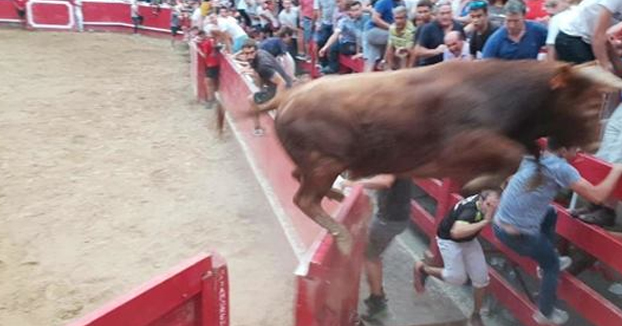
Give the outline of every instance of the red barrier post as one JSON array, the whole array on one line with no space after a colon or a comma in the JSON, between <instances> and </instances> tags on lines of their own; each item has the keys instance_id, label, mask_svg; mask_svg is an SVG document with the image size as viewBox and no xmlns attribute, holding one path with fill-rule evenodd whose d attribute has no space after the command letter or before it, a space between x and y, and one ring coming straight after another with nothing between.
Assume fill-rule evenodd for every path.
<instances>
[{"instance_id":1,"label":"red barrier post","mask_svg":"<svg viewBox=\"0 0 622 326\"><path fill-rule=\"evenodd\" d=\"M84 317L73 322L68 326L116 326L121 325L144 326L229 326L229 311L228 276L227 269L224 259L213 253L208 255L203 254L189 260L170 272L157 277L141 287L117 299Z\"/></svg>"},{"instance_id":2,"label":"red barrier post","mask_svg":"<svg viewBox=\"0 0 622 326\"><path fill-rule=\"evenodd\" d=\"M368 198L363 192L361 187L356 187L345 200L337 217L350 231L354 240L354 248L352 253L347 256L342 255L338 250L331 236L324 231L310 250L311 256L310 261L301 262L297 275L297 289L296 326L351 326L356 324L358 320L357 309L359 298L359 287L363 261L363 253L366 242L367 226L371 211Z\"/></svg>"}]
</instances>

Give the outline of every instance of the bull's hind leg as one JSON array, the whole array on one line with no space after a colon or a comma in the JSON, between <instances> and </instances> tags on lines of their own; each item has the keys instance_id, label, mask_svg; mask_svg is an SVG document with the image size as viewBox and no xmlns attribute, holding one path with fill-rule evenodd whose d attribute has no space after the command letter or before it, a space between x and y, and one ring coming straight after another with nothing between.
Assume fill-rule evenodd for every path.
<instances>
[{"instance_id":1,"label":"bull's hind leg","mask_svg":"<svg viewBox=\"0 0 622 326\"><path fill-rule=\"evenodd\" d=\"M300 187L294 197L294 203L308 216L334 236L338 249L344 254L350 254L352 247L352 237L346 228L335 220L322 208L321 203L322 199L330 192L332 185L337 176L342 171L335 165L328 164L320 168L316 168L308 173L300 175L299 179L300 183Z\"/></svg>"}]
</instances>

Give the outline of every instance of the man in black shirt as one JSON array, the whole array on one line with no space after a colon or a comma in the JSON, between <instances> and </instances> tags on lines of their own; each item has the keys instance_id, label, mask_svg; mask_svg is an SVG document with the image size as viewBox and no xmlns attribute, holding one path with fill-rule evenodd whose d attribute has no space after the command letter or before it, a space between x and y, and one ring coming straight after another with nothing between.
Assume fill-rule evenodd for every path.
<instances>
[{"instance_id":1,"label":"man in black shirt","mask_svg":"<svg viewBox=\"0 0 622 326\"><path fill-rule=\"evenodd\" d=\"M415 49L416 56L419 60L418 65L423 66L435 64L443 61L443 54L446 48L444 44L444 38L447 33L451 31L457 31L461 33L464 40L464 31L460 23L453 20L452 8L450 2L441 2L437 7L437 12L436 19L429 23L424 25L420 28L421 32L416 34L417 42Z\"/></svg>"},{"instance_id":2,"label":"man in black shirt","mask_svg":"<svg viewBox=\"0 0 622 326\"><path fill-rule=\"evenodd\" d=\"M399 178L394 175L378 175L372 178L357 181L353 184L360 184L367 189L376 190L375 197L375 209L369 230L367 246L365 250L365 270L370 291L370 296L363 301L367 307L367 312L363 317L367 319L372 319L379 313L385 310L387 306L387 301L383 286L383 268L381 256L394 238L405 230L410 220L412 184L411 178ZM352 184L347 180L344 185Z\"/></svg>"},{"instance_id":3,"label":"man in black shirt","mask_svg":"<svg viewBox=\"0 0 622 326\"><path fill-rule=\"evenodd\" d=\"M474 59L480 59L483 48L488 38L497 30L498 26L493 25L488 18L488 5L486 1L482 0L479 0L469 3L469 14L473 28L473 31L470 38L470 53Z\"/></svg>"},{"instance_id":4,"label":"man in black shirt","mask_svg":"<svg viewBox=\"0 0 622 326\"><path fill-rule=\"evenodd\" d=\"M476 238L480 231L491 221L499 201L500 193L494 190L486 190L477 195L472 196L458 202L438 226L437 235L437 242L444 264L443 268L429 266L422 261L416 263L415 270L415 287L418 292L425 292L425 279L429 275L451 284L463 285L469 277L474 288L474 307L473 318L478 318L485 294L485 289L489 282L487 266L482 248Z\"/></svg>"},{"instance_id":5,"label":"man in black shirt","mask_svg":"<svg viewBox=\"0 0 622 326\"><path fill-rule=\"evenodd\" d=\"M257 44L255 40L249 39L243 44L241 54L249 64L259 77L261 84L261 88L268 92L271 98L281 91L292 86L292 76L289 76L273 55L266 51L258 48Z\"/></svg>"},{"instance_id":6,"label":"man in black shirt","mask_svg":"<svg viewBox=\"0 0 622 326\"><path fill-rule=\"evenodd\" d=\"M261 90L253 94L250 99L252 105L264 103L275 97L279 93L292 86L293 81L293 77L286 73L282 66L278 62L274 56L267 51L258 48L256 41L252 39L247 39L243 45L239 55L241 59L245 60L250 66L254 72L257 85ZM254 134L258 136L264 133L263 129L260 125L258 116L255 116L254 122L255 126Z\"/></svg>"}]
</instances>

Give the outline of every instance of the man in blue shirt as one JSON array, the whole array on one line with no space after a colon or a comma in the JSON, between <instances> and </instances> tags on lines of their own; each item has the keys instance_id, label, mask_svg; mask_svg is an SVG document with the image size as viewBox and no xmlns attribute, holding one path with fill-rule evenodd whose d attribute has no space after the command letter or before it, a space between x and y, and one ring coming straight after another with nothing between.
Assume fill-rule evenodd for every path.
<instances>
[{"instance_id":1,"label":"man in blue shirt","mask_svg":"<svg viewBox=\"0 0 622 326\"><path fill-rule=\"evenodd\" d=\"M345 5L349 15L344 17L338 21L337 26L329 39L326 43L319 51L319 56L322 57L326 56L328 51L328 67L322 71L326 74L337 73L339 69L339 54L350 55L358 54L362 43L362 36L366 21L363 16L362 5L358 0Z\"/></svg>"},{"instance_id":2,"label":"man in blue shirt","mask_svg":"<svg viewBox=\"0 0 622 326\"><path fill-rule=\"evenodd\" d=\"M282 27L276 34L276 36L268 38L263 41L259 44L259 48L268 52L275 57L287 54L288 52L289 46L292 42L294 32L291 28L287 27Z\"/></svg>"},{"instance_id":3,"label":"man in blue shirt","mask_svg":"<svg viewBox=\"0 0 622 326\"><path fill-rule=\"evenodd\" d=\"M402 0L380 0L375 3L373 10L371 20L366 27L365 43L363 47L365 63L365 71L372 71L375 64L376 60L380 59L385 52L389 35L388 31L390 26L394 21L393 14L393 9L403 4Z\"/></svg>"},{"instance_id":4,"label":"man in blue shirt","mask_svg":"<svg viewBox=\"0 0 622 326\"><path fill-rule=\"evenodd\" d=\"M338 9L335 0L314 0L313 2L314 16L320 21L320 25L316 31L315 40L316 43L319 48L323 47L333 32L333 26L335 13ZM327 63L325 59L320 59L320 63L324 66Z\"/></svg>"},{"instance_id":5,"label":"man in blue shirt","mask_svg":"<svg viewBox=\"0 0 622 326\"><path fill-rule=\"evenodd\" d=\"M562 310L555 308L557 287L560 270L568 267L571 262L569 258L560 259L555 249L555 228L557 215L550 203L561 189L569 188L592 202L599 203L606 199L614 189L622 171L622 164L615 164L607 177L596 187L580 176L577 170L567 162L576 156L576 150L562 147L550 138L548 145L549 151L544 152L539 163L532 157L525 157L516 173L511 179L502 196L494 218L493 230L497 238L512 250L520 255L529 257L538 263L542 276L538 301L538 310L533 317L538 324L547 324L560 325L568 321L568 314Z\"/></svg>"},{"instance_id":6,"label":"man in blue shirt","mask_svg":"<svg viewBox=\"0 0 622 326\"><path fill-rule=\"evenodd\" d=\"M547 31L546 27L537 23L526 21L524 16L526 11L526 7L522 2L515 0L511 0L504 6L506 13L505 26L498 29L487 41L483 49L483 58L494 58L508 60L537 59L539 51L546 44Z\"/></svg>"}]
</instances>

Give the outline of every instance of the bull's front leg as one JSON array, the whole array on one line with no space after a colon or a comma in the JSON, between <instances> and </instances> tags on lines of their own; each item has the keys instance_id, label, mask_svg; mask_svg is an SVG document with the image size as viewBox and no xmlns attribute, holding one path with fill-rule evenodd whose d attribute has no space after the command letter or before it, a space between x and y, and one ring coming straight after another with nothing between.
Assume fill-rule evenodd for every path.
<instances>
[{"instance_id":1,"label":"bull's front leg","mask_svg":"<svg viewBox=\"0 0 622 326\"><path fill-rule=\"evenodd\" d=\"M312 171L307 171L303 172L297 169L292 175L300 181L300 187L294 197L294 202L305 214L330 233L334 238L340 252L345 255L349 255L352 252L353 242L352 236L346 228L331 217L321 206L321 202L324 197L330 194L332 185L337 176L340 172L338 167L330 165L317 168Z\"/></svg>"}]
</instances>

